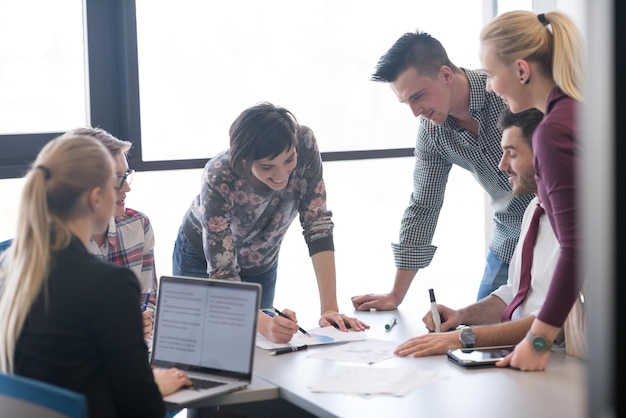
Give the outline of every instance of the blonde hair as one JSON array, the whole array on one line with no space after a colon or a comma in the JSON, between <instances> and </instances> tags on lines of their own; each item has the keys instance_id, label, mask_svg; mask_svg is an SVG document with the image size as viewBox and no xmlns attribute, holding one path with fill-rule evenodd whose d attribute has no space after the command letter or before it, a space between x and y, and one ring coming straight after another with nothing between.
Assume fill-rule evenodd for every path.
<instances>
[{"instance_id":1,"label":"blonde hair","mask_svg":"<svg viewBox=\"0 0 626 418\"><path fill-rule=\"evenodd\" d=\"M121 154L127 155L132 146L132 142L120 140L116 137L102 128L86 126L87 127L82 127L76 128L65 133L64 136L90 136L99 140L105 145L114 158Z\"/></svg>"},{"instance_id":2,"label":"blonde hair","mask_svg":"<svg viewBox=\"0 0 626 418\"><path fill-rule=\"evenodd\" d=\"M581 36L574 22L565 13L554 11L538 15L529 11L510 11L497 16L488 23L482 30L480 36L481 43L491 43L494 47L498 59L505 64L510 64L519 59L524 59L538 63L547 76L551 77L559 88L567 95L579 101L583 101L583 77L581 52L582 46Z\"/></svg>"},{"instance_id":3,"label":"blonde hair","mask_svg":"<svg viewBox=\"0 0 626 418\"><path fill-rule=\"evenodd\" d=\"M5 272L3 292L0 298L0 372L12 373L15 347L33 303L44 287L53 253L68 247L73 235L66 222L86 215L89 209L83 202L81 198L95 187L105 187L114 174L114 162L110 153L100 141L86 136L61 136L50 141L40 152L31 169L25 176L15 237L6 257L8 264Z\"/></svg>"}]
</instances>

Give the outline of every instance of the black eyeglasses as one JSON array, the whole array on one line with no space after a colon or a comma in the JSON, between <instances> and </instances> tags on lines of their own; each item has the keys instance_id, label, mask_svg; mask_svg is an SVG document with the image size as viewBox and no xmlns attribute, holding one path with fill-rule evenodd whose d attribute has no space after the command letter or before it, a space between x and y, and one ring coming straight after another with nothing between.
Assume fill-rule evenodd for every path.
<instances>
[{"instance_id":1,"label":"black eyeglasses","mask_svg":"<svg viewBox=\"0 0 626 418\"><path fill-rule=\"evenodd\" d=\"M124 175L120 176L118 174L117 179L118 179L116 183L115 189L118 190L122 188L125 182L130 185L132 181L133 176L135 172L135 170L131 169L129 169L125 171Z\"/></svg>"}]
</instances>

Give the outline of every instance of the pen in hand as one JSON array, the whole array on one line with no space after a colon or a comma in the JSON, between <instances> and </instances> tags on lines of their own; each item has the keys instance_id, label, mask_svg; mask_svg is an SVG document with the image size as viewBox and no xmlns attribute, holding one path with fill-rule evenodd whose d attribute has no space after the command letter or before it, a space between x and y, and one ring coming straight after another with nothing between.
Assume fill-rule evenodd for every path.
<instances>
[{"instance_id":1,"label":"pen in hand","mask_svg":"<svg viewBox=\"0 0 626 418\"><path fill-rule=\"evenodd\" d=\"M274 351L271 355L279 355L293 352L300 351L304 350L308 348L308 345L304 345L302 346L297 346L279 349Z\"/></svg>"},{"instance_id":2,"label":"pen in hand","mask_svg":"<svg viewBox=\"0 0 626 418\"><path fill-rule=\"evenodd\" d=\"M429 293L431 305L431 309L433 320L435 327L435 332L441 332L440 328L441 322L441 318L439 314L437 304L435 298L434 291L431 287L431 289L429 289Z\"/></svg>"},{"instance_id":3,"label":"pen in hand","mask_svg":"<svg viewBox=\"0 0 626 418\"><path fill-rule=\"evenodd\" d=\"M144 312L147 308L149 301L151 295L150 292L147 292L145 296L145 298L144 302L142 306L142 312Z\"/></svg>"},{"instance_id":4,"label":"pen in hand","mask_svg":"<svg viewBox=\"0 0 626 418\"><path fill-rule=\"evenodd\" d=\"M273 306L273 310L280 316L287 319L291 320L291 318L290 318L274 307ZM299 331L305 335L311 337L309 333L301 327L299 327Z\"/></svg>"}]
</instances>

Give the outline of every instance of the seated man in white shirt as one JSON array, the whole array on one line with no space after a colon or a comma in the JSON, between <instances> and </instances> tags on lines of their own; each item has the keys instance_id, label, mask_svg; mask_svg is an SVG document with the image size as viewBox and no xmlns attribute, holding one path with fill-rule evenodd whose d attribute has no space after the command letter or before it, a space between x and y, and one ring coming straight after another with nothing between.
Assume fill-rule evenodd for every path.
<instances>
[{"instance_id":1,"label":"seated man in white shirt","mask_svg":"<svg viewBox=\"0 0 626 418\"><path fill-rule=\"evenodd\" d=\"M515 345L525 337L546 296L559 253L559 246L547 216L540 217L537 239L534 247L530 289L521 304L514 310L510 320L502 321L502 315L517 293L520 283L520 270L522 246L535 208L540 202L536 196L529 204L523 217L520 237L510 264L507 284L503 285L485 298L457 311L438 303L438 308L441 319L440 333L430 333L412 338L397 347L394 353L400 356L411 355L415 357L444 354L450 349L505 345ZM532 134L544 115L534 108L514 115L507 107L500 116L499 124L503 132L501 143L503 154L498 167L508 174L514 196L536 193L535 172L533 165ZM422 319L430 331L435 329L432 314L429 310ZM459 329L460 324L466 326Z\"/></svg>"}]
</instances>

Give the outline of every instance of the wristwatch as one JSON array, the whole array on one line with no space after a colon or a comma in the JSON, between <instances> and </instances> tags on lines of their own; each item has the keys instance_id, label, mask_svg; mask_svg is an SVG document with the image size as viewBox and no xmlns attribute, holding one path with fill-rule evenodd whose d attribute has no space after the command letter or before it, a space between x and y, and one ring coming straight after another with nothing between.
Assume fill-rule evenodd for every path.
<instances>
[{"instance_id":1,"label":"wristwatch","mask_svg":"<svg viewBox=\"0 0 626 418\"><path fill-rule=\"evenodd\" d=\"M465 348L473 348L475 343L476 337L470 326L465 326L460 329L462 330L461 331L459 337L460 342L462 343Z\"/></svg>"},{"instance_id":2,"label":"wristwatch","mask_svg":"<svg viewBox=\"0 0 626 418\"><path fill-rule=\"evenodd\" d=\"M552 342L548 342L544 337L533 334L531 331L528 331L525 338L532 344L533 348L537 351L545 351L549 350L553 346Z\"/></svg>"}]
</instances>

